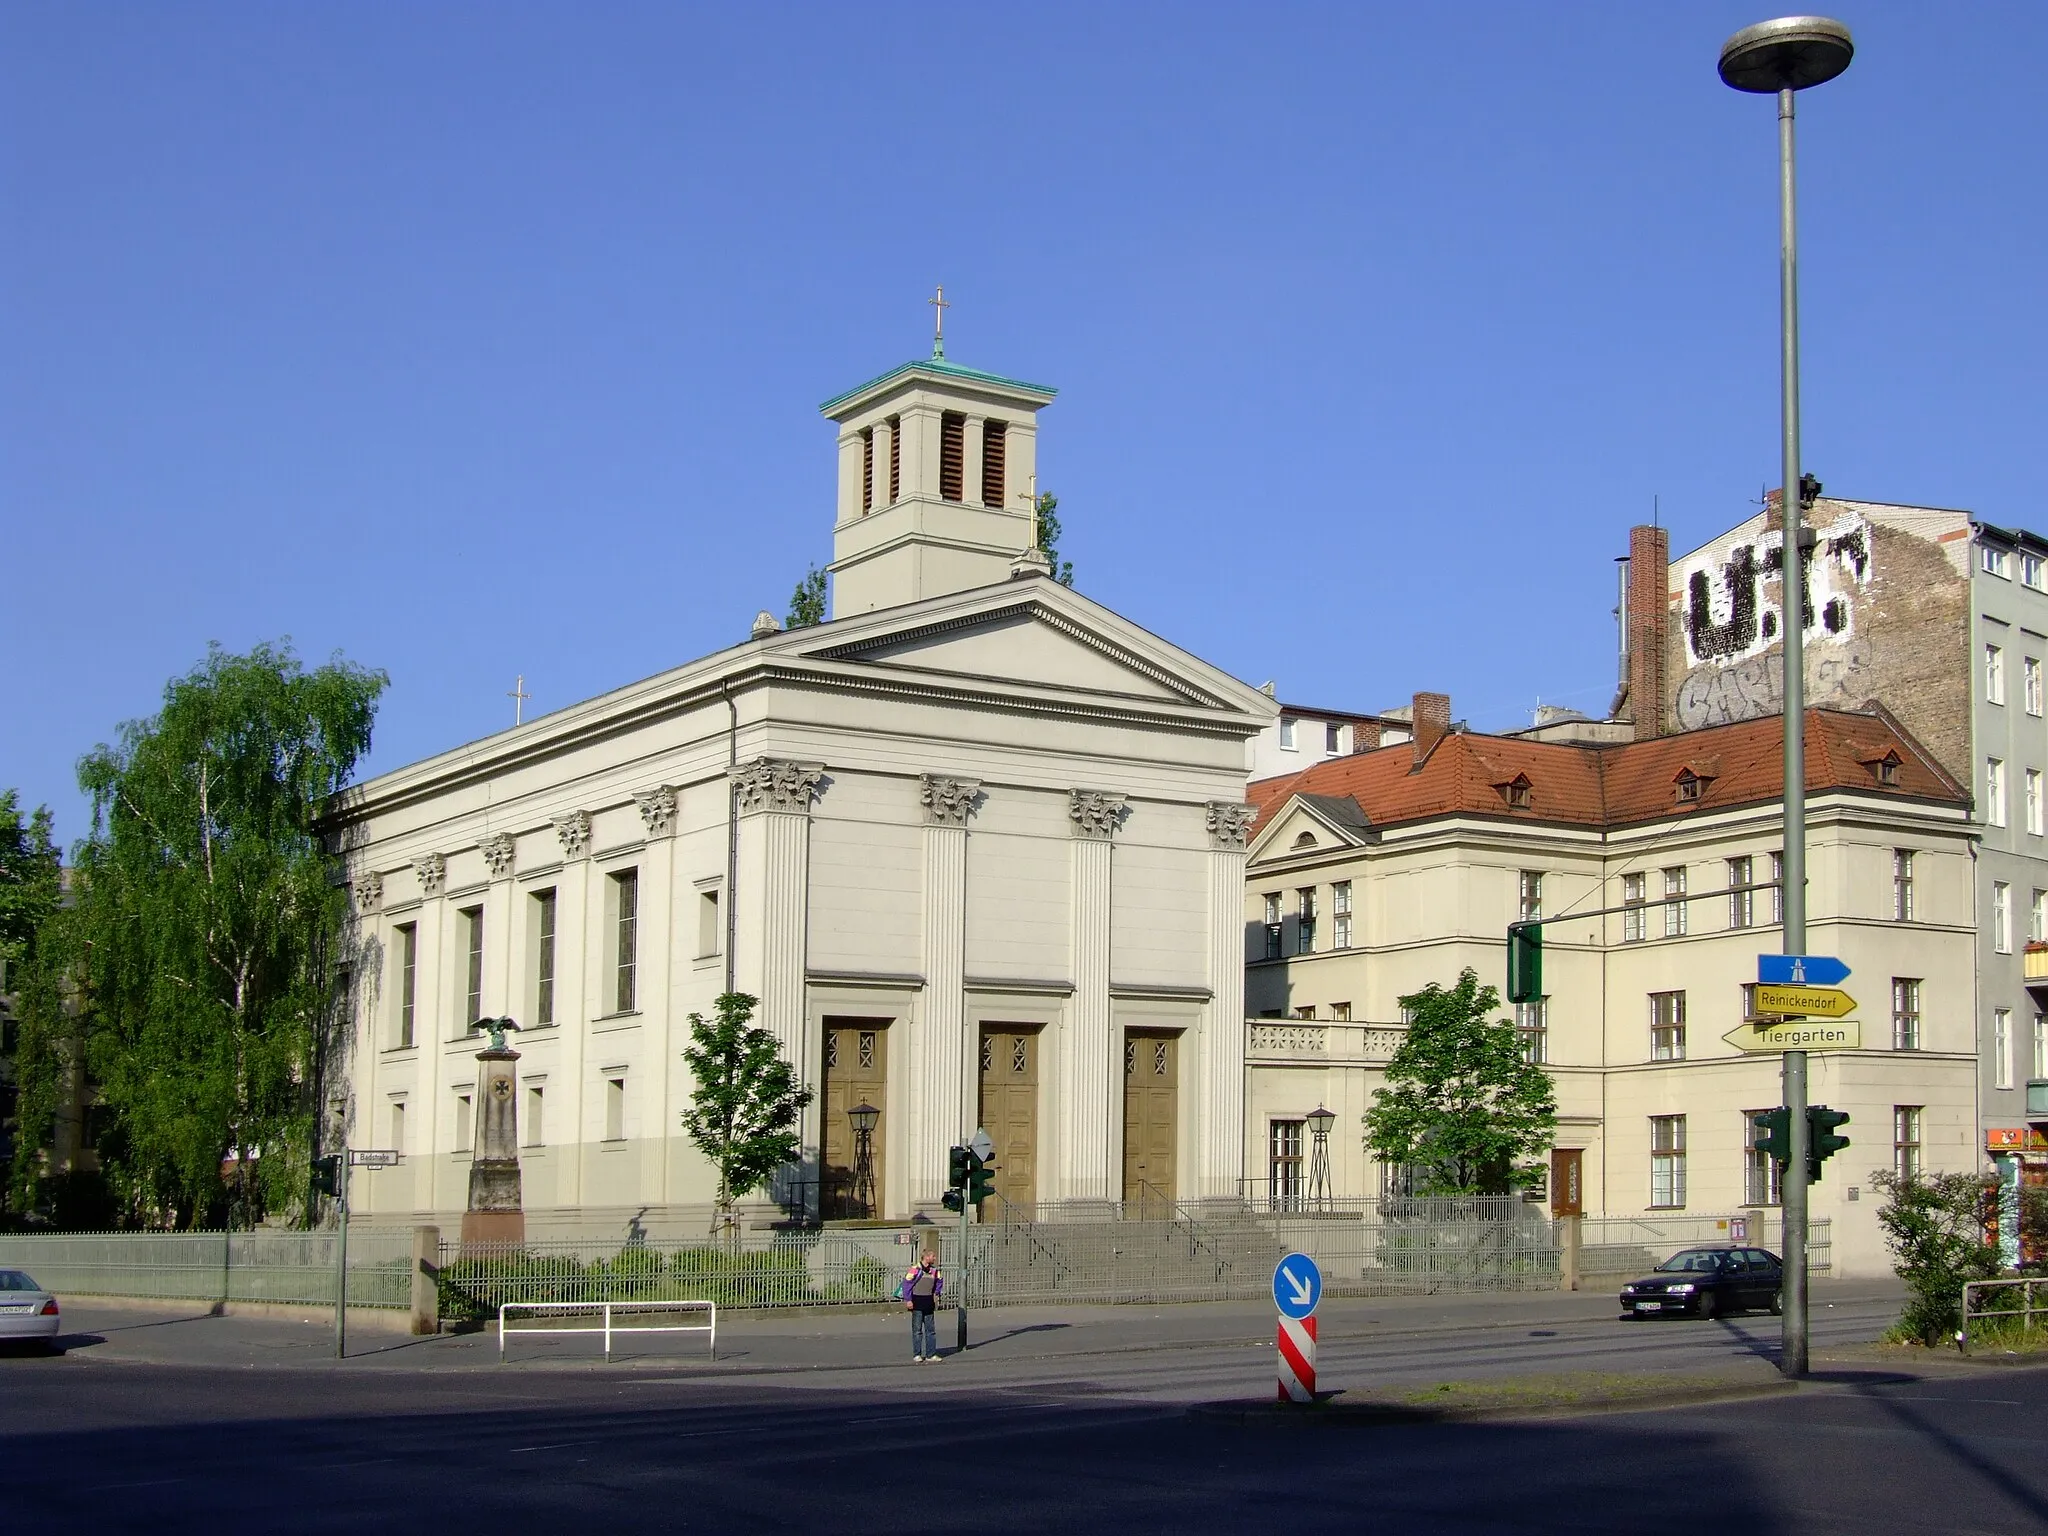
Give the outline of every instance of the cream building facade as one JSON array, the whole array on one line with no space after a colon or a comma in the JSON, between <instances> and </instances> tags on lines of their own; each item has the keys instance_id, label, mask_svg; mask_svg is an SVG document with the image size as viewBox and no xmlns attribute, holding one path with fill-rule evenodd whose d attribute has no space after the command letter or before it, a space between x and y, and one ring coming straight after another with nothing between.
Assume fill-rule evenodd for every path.
<instances>
[{"instance_id":1,"label":"cream building facade","mask_svg":"<svg viewBox=\"0 0 2048 1536\"><path fill-rule=\"evenodd\" d=\"M448 1220L463 1208L475 1123L475 1017L515 1018L528 1230L611 1219L695 1223L709 1211L713 1175L680 1129L694 1083L682 1056L690 1021L728 987L747 992L816 1100L804 1118L802 1162L777 1181L770 1210L895 1218L938 1208L949 1147L986 1122L998 1142L1003 1194L1017 1204L1112 1201L1145 1187L1186 1200L1236 1195L1243 1139L1245 745L1273 716L1272 700L1049 578L1031 546L1037 415L1053 391L933 360L898 368L823 408L840 430L832 622L788 632L758 621L754 640L364 783L332 829L350 870L356 925L345 1092L333 1109L352 1146L396 1148L399 1166L357 1176L355 1209L377 1217ZM858 1180L848 1111L864 1101L879 1110L868 1184Z\"/></svg>"},{"instance_id":2,"label":"cream building facade","mask_svg":"<svg viewBox=\"0 0 2048 1536\"><path fill-rule=\"evenodd\" d=\"M1748 1113L1781 1103L1778 1058L1740 1054L1722 1038L1743 1022L1758 955L1780 949L1774 892L1725 895L1731 885L1772 881L1779 847L1779 721L1771 718L1642 742L1583 745L1422 730L1416 741L1252 786L1261 813L1248 862L1247 1167L1260 1194L1301 1179L1302 1121L1319 1104L1337 1113L1329 1145L1334 1195L1374 1196L1387 1176L1364 1152L1362 1119L1405 1032L1399 998L1470 968L1505 992L1504 930L1524 916L1544 919L1546 1000L1511 1013L1556 1082L1559 1110L1553 1184L1577 1174L1586 1215L1732 1214L1777 1204L1769 1162L1751 1151ZM1864 1048L1811 1056L1811 1100L1849 1111L1851 1147L1827 1164L1812 1213L1831 1218L1834 1274L1888 1273L1868 1178L1873 1169L1971 1170L1979 1165L1975 1109L1973 831L1967 792L1889 716L1816 710L1809 716L1809 946L1850 963ZM1601 918L1572 915L1627 904L1634 909Z\"/></svg>"}]
</instances>

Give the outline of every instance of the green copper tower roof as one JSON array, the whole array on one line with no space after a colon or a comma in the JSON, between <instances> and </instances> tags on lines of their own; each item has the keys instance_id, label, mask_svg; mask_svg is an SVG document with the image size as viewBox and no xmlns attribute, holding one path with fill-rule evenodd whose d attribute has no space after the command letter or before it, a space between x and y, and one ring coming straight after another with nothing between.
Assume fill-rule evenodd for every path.
<instances>
[{"instance_id":1,"label":"green copper tower roof","mask_svg":"<svg viewBox=\"0 0 2048 1536\"><path fill-rule=\"evenodd\" d=\"M941 354L930 358L906 362L820 405L821 414L830 415L842 405L902 376L920 372L1042 397L1048 402L1058 394L1056 389L958 365L944 359Z\"/></svg>"}]
</instances>

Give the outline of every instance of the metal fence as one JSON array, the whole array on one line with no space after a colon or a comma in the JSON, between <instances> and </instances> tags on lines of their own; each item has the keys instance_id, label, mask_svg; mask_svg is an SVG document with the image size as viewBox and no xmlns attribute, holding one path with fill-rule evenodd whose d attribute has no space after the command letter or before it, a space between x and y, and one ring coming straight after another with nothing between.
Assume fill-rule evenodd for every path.
<instances>
[{"instance_id":1,"label":"metal fence","mask_svg":"<svg viewBox=\"0 0 2048 1536\"><path fill-rule=\"evenodd\" d=\"M992 1201L989 1220L969 1226L964 1244L954 1225L808 1229L757 1235L765 1244L737 1252L703 1243L593 1237L486 1246L443 1241L438 1263L442 1315L457 1320L495 1316L500 1303L704 1300L730 1309L884 1302L922 1247L939 1252L951 1294L977 1306L1053 1302L1131 1302L1254 1299L1267 1295L1274 1264L1291 1250L1316 1257L1330 1294L1342 1296L1551 1290L1562 1282L1566 1230L1540 1207L1509 1199L1420 1198L1346 1202L1343 1208L1274 1212L1233 1205L1195 1207L1145 1202L1022 1213ZM333 1305L335 1238L333 1233L255 1232L0 1235L0 1266L23 1268L58 1294ZM1683 1216L1583 1219L1579 1271L1585 1289L1634 1276L1690 1243L1732 1242L1737 1217ZM352 1305L403 1308L410 1300L411 1229L353 1226L349 1234L349 1296ZM1812 1272L1829 1273L1830 1225L1822 1219L1809 1228ZM1776 1216L1751 1223L1742 1240L1781 1251Z\"/></svg>"},{"instance_id":2,"label":"metal fence","mask_svg":"<svg viewBox=\"0 0 2048 1536\"><path fill-rule=\"evenodd\" d=\"M336 1235L332 1232L257 1231L251 1232L133 1232L78 1234L0 1234L0 1267L24 1269L44 1287L59 1294L182 1300L204 1305L238 1301L333 1306L336 1281ZM350 1305L402 1308L410 1304L410 1232L409 1228L352 1227L348 1235L349 1295Z\"/></svg>"}]
</instances>

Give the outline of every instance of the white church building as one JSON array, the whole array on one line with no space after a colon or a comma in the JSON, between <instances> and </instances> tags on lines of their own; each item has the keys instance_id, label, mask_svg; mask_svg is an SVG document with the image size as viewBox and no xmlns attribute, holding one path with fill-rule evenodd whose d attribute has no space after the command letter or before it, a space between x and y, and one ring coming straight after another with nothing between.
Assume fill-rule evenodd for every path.
<instances>
[{"instance_id":1,"label":"white church building","mask_svg":"<svg viewBox=\"0 0 2048 1536\"><path fill-rule=\"evenodd\" d=\"M357 922L345 1093L332 1106L352 1146L396 1148L398 1165L356 1175L351 1204L368 1218L453 1221L464 1205L475 1130L477 1017L516 1019L524 1201L533 1227L611 1215L696 1222L709 1210L714 1177L680 1128L694 1083L683 1057L690 1020L729 987L758 997L758 1014L816 1096L804 1119L802 1160L773 1191L781 1209L831 1217L901 1218L938 1209L950 1147L984 1125L996 1142L1000 1192L1013 1204L1236 1197L1244 1167L1246 744L1275 717L1274 701L1052 579L1032 546L1037 415L1055 392L934 359L906 364L827 403L839 461L830 622L785 632L764 621L750 641L363 783L337 821ZM851 1111L878 1110L862 1161Z\"/></svg>"}]
</instances>

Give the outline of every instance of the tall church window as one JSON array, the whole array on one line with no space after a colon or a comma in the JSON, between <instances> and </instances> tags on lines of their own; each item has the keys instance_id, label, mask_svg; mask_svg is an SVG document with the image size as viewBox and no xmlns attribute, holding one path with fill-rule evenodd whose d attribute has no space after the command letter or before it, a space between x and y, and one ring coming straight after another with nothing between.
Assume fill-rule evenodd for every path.
<instances>
[{"instance_id":1,"label":"tall church window","mask_svg":"<svg viewBox=\"0 0 2048 1536\"><path fill-rule=\"evenodd\" d=\"M999 421L984 422L981 499L984 506L1002 508L1005 504L1006 468L1006 424Z\"/></svg>"},{"instance_id":2,"label":"tall church window","mask_svg":"<svg viewBox=\"0 0 2048 1536\"><path fill-rule=\"evenodd\" d=\"M947 411L941 415L940 468L940 494L943 501L964 502L964 460L965 416Z\"/></svg>"},{"instance_id":3,"label":"tall church window","mask_svg":"<svg viewBox=\"0 0 2048 1536\"><path fill-rule=\"evenodd\" d=\"M482 906L462 909L461 916L465 931L467 956L464 1022L465 1026L476 1023L482 1016L484 913Z\"/></svg>"},{"instance_id":4,"label":"tall church window","mask_svg":"<svg viewBox=\"0 0 2048 1536\"><path fill-rule=\"evenodd\" d=\"M636 1006L638 900L638 877L636 869L629 869L612 876L612 902L616 939L616 957L614 991L614 1012L631 1013Z\"/></svg>"}]
</instances>

